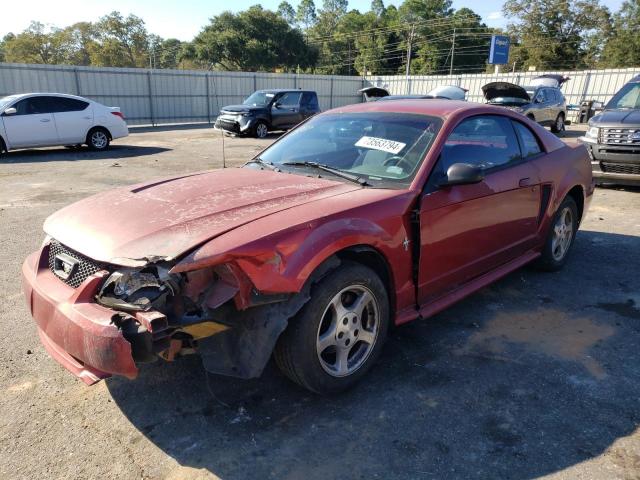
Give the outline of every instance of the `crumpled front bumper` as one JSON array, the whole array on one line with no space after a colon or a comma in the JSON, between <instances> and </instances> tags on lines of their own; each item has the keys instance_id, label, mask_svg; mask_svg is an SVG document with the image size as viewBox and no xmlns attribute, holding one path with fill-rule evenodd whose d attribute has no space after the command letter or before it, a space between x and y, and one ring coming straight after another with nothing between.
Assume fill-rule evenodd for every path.
<instances>
[{"instance_id":1,"label":"crumpled front bumper","mask_svg":"<svg viewBox=\"0 0 640 480\"><path fill-rule=\"evenodd\" d=\"M137 376L138 370L133 359L131 345L124 337L121 331L112 321L115 312L96 303L94 297L108 272L100 271L89 277L77 288L70 287L55 276L48 268L48 245L30 255L25 261L22 267L22 285L28 307L37 325L42 344L51 356L74 375L89 385L114 374L121 375L132 379Z\"/></svg>"}]
</instances>

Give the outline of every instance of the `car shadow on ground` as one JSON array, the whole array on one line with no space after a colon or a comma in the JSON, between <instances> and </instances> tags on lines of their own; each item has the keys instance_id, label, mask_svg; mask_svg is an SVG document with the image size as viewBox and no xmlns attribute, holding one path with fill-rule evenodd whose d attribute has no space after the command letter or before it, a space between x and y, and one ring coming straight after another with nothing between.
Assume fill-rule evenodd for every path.
<instances>
[{"instance_id":1,"label":"car shadow on ground","mask_svg":"<svg viewBox=\"0 0 640 480\"><path fill-rule=\"evenodd\" d=\"M196 357L186 357L172 364L157 363L145 366L136 382L115 378L107 381L111 396L135 427L186 469L205 469L224 479L265 478L409 478L534 478L571 467L608 451L624 457L625 451L616 452L615 441L633 433L640 423L640 350L640 301L637 271L618 267L621 257L627 265L640 265L640 237L584 231L579 233L569 262L560 273L543 273L527 266L428 320L417 321L393 330L379 363L355 389L335 397L319 397L291 384L270 363L261 379L245 381L206 375Z\"/></svg>"},{"instance_id":2,"label":"car shadow on ground","mask_svg":"<svg viewBox=\"0 0 640 480\"><path fill-rule=\"evenodd\" d=\"M13 163L31 163L65 161L94 160L105 160L144 156L152 155L162 153L170 150L169 148L148 146L122 145L111 145L109 149L104 151L95 151L91 150L87 147L73 148L48 148L11 151L0 155L0 163L10 164Z\"/></svg>"}]
</instances>

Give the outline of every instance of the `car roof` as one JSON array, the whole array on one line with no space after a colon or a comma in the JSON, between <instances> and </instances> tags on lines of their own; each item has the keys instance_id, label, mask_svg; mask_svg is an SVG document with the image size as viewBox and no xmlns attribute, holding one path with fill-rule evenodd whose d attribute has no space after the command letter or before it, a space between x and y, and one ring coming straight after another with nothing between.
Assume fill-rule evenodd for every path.
<instances>
[{"instance_id":1,"label":"car roof","mask_svg":"<svg viewBox=\"0 0 640 480\"><path fill-rule=\"evenodd\" d=\"M35 92L31 93L26 93L7 95L7 97L12 97L16 99L21 99L30 97L41 96L52 96L59 97L76 99L84 101L92 101L86 98L74 95L61 93L49 92Z\"/></svg>"},{"instance_id":2,"label":"car roof","mask_svg":"<svg viewBox=\"0 0 640 480\"><path fill-rule=\"evenodd\" d=\"M256 91L261 92L278 93L289 92L304 92L315 93L315 91L309 90L305 90L294 88L290 88L292 89L261 89Z\"/></svg>"},{"instance_id":3,"label":"car roof","mask_svg":"<svg viewBox=\"0 0 640 480\"><path fill-rule=\"evenodd\" d=\"M378 112L401 113L411 113L436 116L441 117L446 117L455 112L466 110L471 110L479 108L486 109L486 105L470 102L456 100L440 99L431 99L427 102L422 99L397 99L393 101L359 103L336 108L328 112ZM496 113L503 114L503 109L498 107L494 107Z\"/></svg>"},{"instance_id":4,"label":"car roof","mask_svg":"<svg viewBox=\"0 0 640 480\"><path fill-rule=\"evenodd\" d=\"M633 81L633 83L640 82L640 75L636 75L638 76L632 78L628 83L632 83Z\"/></svg>"}]
</instances>

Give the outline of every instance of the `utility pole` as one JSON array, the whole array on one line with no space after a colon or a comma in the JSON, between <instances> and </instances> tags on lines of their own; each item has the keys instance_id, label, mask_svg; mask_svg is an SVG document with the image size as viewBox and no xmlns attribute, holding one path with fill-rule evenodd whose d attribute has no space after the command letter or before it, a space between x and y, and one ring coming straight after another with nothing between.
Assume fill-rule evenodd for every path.
<instances>
[{"instance_id":1,"label":"utility pole","mask_svg":"<svg viewBox=\"0 0 640 480\"><path fill-rule=\"evenodd\" d=\"M450 66L449 75L452 75L453 73L454 58L455 48L456 34L456 30L454 27L453 32L452 42L451 51L451 61Z\"/></svg>"},{"instance_id":2,"label":"utility pole","mask_svg":"<svg viewBox=\"0 0 640 480\"><path fill-rule=\"evenodd\" d=\"M409 79L411 62L412 48L412 44L414 35L414 31L415 25L411 23L411 28L408 39L407 48L406 74L407 89L407 93L409 93Z\"/></svg>"}]
</instances>

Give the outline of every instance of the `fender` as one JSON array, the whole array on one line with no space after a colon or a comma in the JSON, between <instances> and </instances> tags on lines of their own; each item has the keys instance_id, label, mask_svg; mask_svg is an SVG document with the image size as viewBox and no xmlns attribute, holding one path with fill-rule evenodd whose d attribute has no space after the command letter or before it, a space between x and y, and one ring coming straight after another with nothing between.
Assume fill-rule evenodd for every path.
<instances>
[{"instance_id":1,"label":"fender","mask_svg":"<svg viewBox=\"0 0 640 480\"><path fill-rule=\"evenodd\" d=\"M259 292L267 294L292 293L300 291L309 275L325 260L340 250L357 245L368 245L380 251L386 258L390 252L389 245L394 243L393 236L371 221L360 218L339 218L318 225L311 223L293 228L232 248L225 248L225 238L217 238L207 243L186 257L173 268L172 272L185 272L232 262L236 264L247 276Z\"/></svg>"}]
</instances>

